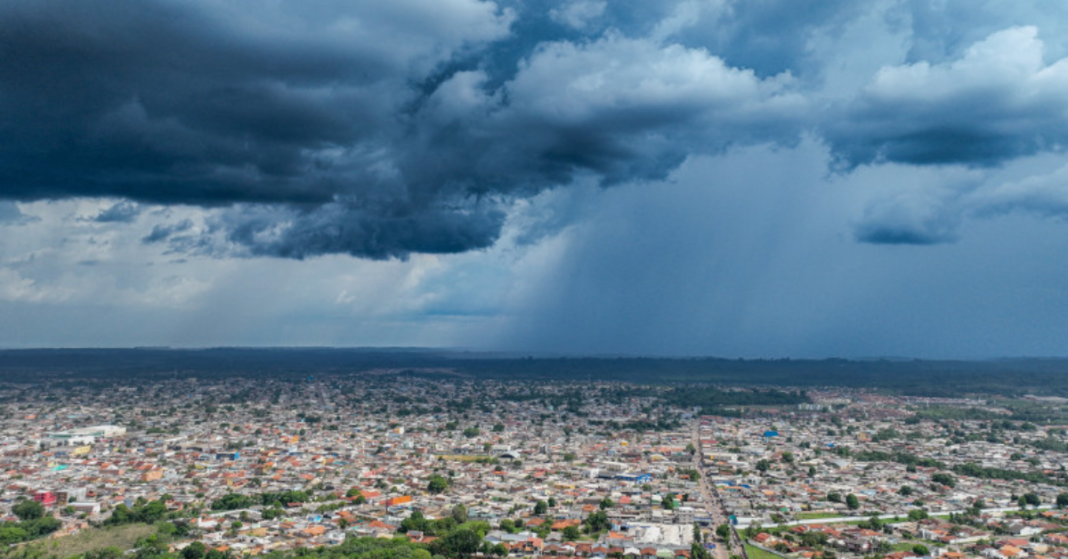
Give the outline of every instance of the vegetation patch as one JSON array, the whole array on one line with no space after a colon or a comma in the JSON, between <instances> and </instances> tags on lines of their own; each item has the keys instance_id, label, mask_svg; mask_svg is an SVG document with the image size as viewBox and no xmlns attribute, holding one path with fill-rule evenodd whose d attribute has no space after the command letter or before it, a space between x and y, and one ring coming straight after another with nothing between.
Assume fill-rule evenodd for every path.
<instances>
[{"instance_id":1,"label":"vegetation patch","mask_svg":"<svg viewBox=\"0 0 1068 559\"><path fill-rule=\"evenodd\" d=\"M145 524L127 524L127 525L98 528L91 528L70 536L59 538L52 538L27 544L20 549L14 556L37 557L51 557L64 558L84 555L89 552L102 550L108 548L116 548L123 551L133 548L137 540L155 533L155 527Z\"/></svg>"}]
</instances>

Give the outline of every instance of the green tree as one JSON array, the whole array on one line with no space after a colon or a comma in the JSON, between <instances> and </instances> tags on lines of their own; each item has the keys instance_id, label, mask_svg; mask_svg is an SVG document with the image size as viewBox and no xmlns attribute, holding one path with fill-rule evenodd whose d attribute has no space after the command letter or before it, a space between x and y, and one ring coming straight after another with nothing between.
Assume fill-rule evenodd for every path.
<instances>
[{"instance_id":1,"label":"green tree","mask_svg":"<svg viewBox=\"0 0 1068 559\"><path fill-rule=\"evenodd\" d=\"M703 547L697 540L691 543L691 548L690 559L712 559L712 557L708 550Z\"/></svg>"},{"instance_id":2,"label":"green tree","mask_svg":"<svg viewBox=\"0 0 1068 559\"><path fill-rule=\"evenodd\" d=\"M912 547L912 552L917 555L921 557L926 557L930 555L929 549L925 546L921 544L918 544Z\"/></svg>"},{"instance_id":3,"label":"green tree","mask_svg":"<svg viewBox=\"0 0 1068 559\"><path fill-rule=\"evenodd\" d=\"M1062 493L1057 494L1056 501L1056 506L1059 508L1064 508L1068 507L1068 493Z\"/></svg>"},{"instance_id":4,"label":"green tree","mask_svg":"<svg viewBox=\"0 0 1068 559\"><path fill-rule=\"evenodd\" d=\"M194 541L194 542L185 547L182 551L182 555L183 559L202 559L205 557L207 550L206 545L199 541Z\"/></svg>"},{"instance_id":5,"label":"green tree","mask_svg":"<svg viewBox=\"0 0 1068 559\"><path fill-rule=\"evenodd\" d=\"M914 491L911 487L907 485L900 486L898 493L902 496L908 497L912 495Z\"/></svg>"},{"instance_id":6,"label":"green tree","mask_svg":"<svg viewBox=\"0 0 1068 559\"><path fill-rule=\"evenodd\" d=\"M25 500L18 503L12 507L12 513L16 515L21 521L29 521L38 519L44 516L45 510L42 504L33 500Z\"/></svg>"},{"instance_id":7,"label":"green tree","mask_svg":"<svg viewBox=\"0 0 1068 559\"><path fill-rule=\"evenodd\" d=\"M451 518L458 524L462 524L468 520L468 512L466 508L463 504L456 504L451 510Z\"/></svg>"},{"instance_id":8,"label":"green tree","mask_svg":"<svg viewBox=\"0 0 1068 559\"><path fill-rule=\"evenodd\" d=\"M425 532L428 530L430 523L424 516L420 510L414 510L410 515L401 522L398 531L401 533L407 533L411 531L420 531Z\"/></svg>"},{"instance_id":9,"label":"green tree","mask_svg":"<svg viewBox=\"0 0 1068 559\"><path fill-rule=\"evenodd\" d=\"M505 426L501 423L497 423L492 427L493 432L502 432L505 430Z\"/></svg>"},{"instance_id":10,"label":"green tree","mask_svg":"<svg viewBox=\"0 0 1068 559\"><path fill-rule=\"evenodd\" d=\"M598 511L589 515L585 521L585 523L588 529L588 532L593 533L602 531L608 529L609 525L609 521L607 515L604 511Z\"/></svg>"},{"instance_id":11,"label":"green tree","mask_svg":"<svg viewBox=\"0 0 1068 559\"><path fill-rule=\"evenodd\" d=\"M943 472L939 472L931 476L932 482L952 488L956 486L956 482L952 475Z\"/></svg>"},{"instance_id":12,"label":"green tree","mask_svg":"<svg viewBox=\"0 0 1068 559\"><path fill-rule=\"evenodd\" d=\"M716 533L720 540L725 541L729 539L730 535L730 528L728 524L720 524L716 529Z\"/></svg>"},{"instance_id":13,"label":"green tree","mask_svg":"<svg viewBox=\"0 0 1068 559\"><path fill-rule=\"evenodd\" d=\"M842 499L841 494L837 492L829 492L826 497L826 501L837 503L841 503Z\"/></svg>"},{"instance_id":14,"label":"green tree","mask_svg":"<svg viewBox=\"0 0 1068 559\"><path fill-rule=\"evenodd\" d=\"M544 500L539 500L535 503L534 510L534 515L541 515L545 514L548 510L548 505Z\"/></svg>"},{"instance_id":15,"label":"green tree","mask_svg":"<svg viewBox=\"0 0 1068 559\"><path fill-rule=\"evenodd\" d=\"M849 509L854 510L859 509L860 503L858 497L851 493L846 496L846 504Z\"/></svg>"},{"instance_id":16,"label":"green tree","mask_svg":"<svg viewBox=\"0 0 1068 559\"><path fill-rule=\"evenodd\" d=\"M449 484L448 480L441 476L436 474L430 475L428 486L427 488L430 493L439 494L444 492L448 488Z\"/></svg>"},{"instance_id":17,"label":"green tree","mask_svg":"<svg viewBox=\"0 0 1068 559\"><path fill-rule=\"evenodd\" d=\"M12 523L5 523L5 525L0 525L0 543L5 544L12 544L24 541L29 538L29 533L24 529Z\"/></svg>"},{"instance_id":18,"label":"green tree","mask_svg":"<svg viewBox=\"0 0 1068 559\"><path fill-rule=\"evenodd\" d=\"M253 501L251 497L233 493L229 493L218 499L212 503L211 508L218 511L243 509L253 506Z\"/></svg>"},{"instance_id":19,"label":"green tree","mask_svg":"<svg viewBox=\"0 0 1068 559\"><path fill-rule=\"evenodd\" d=\"M827 541L827 534L818 530L809 530L801 534L801 540L806 546L813 547L824 545Z\"/></svg>"},{"instance_id":20,"label":"green tree","mask_svg":"<svg viewBox=\"0 0 1068 559\"><path fill-rule=\"evenodd\" d=\"M600 501L599 506L600 510L605 510L614 507L615 504L610 498L606 497Z\"/></svg>"},{"instance_id":21,"label":"green tree","mask_svg":"<svg viewBox=\"0 0 1068 559\"><path fill-rule=\"evenodd\" d=\"M577 526L572 525L564 528L562 534L564 541L573 541L578 540L580 536L580 532Z\"/></svg>"},{"instance_id":22,"label":"green tree","mask_svg":"<svg viewBox=\"0 0 1068 559\"><path fill-rule=\"evenodd\" d=\"M59 529L62 525L62 521L50 516L45 516L38 519L19 523L23 529L25 529L31 539L45 536Z\"/></svg>"},{"instance_id":23,"label":"green tree","mask_svg":"<svg viewBox=\"0 0 1068 559\"><path fill-rule=\"evenodd\" d=\"M445 536L434 541L433 544L439 544L434 546L445 553L440 553L448 557L470 557L478 552L482 538L479 534L473 530L464 528L460 528L451 532Z\"/></svg>"}]
</instances>

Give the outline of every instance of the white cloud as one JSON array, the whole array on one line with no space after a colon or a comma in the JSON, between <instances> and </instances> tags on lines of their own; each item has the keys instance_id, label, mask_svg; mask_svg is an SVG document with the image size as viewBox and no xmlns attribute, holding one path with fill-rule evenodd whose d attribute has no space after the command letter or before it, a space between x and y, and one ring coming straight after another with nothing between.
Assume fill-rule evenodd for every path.
<instances>
[{"instance_id":1,"label":"white cloud","mask_svg":"<svg viewBox=\"0 0 1068 559\"><path fill-rule=\"evenodd\" d=\"M662 45L654 41L628 38L616 33L610 33L600 40L585 44L559 42L543 45L522 65L518 74L506 87L514 112L531 115L536 114L550 122L573 123L601 118L616 119L633 112L636 125L642 125L642 118L654 120L665 113L687 118L702 117L724 121L770 120L787 117L804 106L804 100L786 90L792 79L786 74L762 81L752 71L730 67L721 59L702 49L694 49L675 44Z\"/></svg>"},{"instance_id":2,"label":"white cloud","mask_svg":"<svg viewBox=\"0 0 1068 559\"><path fill-rule=\"evenodd\" d=\"M1068 137L1068 58L1047 65L1043 58L1043 45L1036 27L1024 26L1000 31L972 45L958 59L938 64L921 61L910 64L882 67L844 113L830 115L825 126L835 151L851 164L888 161L922 164L960 163L979 166L990 166L1015 158L1044 151L1060 151Z\"/></svg>"}]
</instances>

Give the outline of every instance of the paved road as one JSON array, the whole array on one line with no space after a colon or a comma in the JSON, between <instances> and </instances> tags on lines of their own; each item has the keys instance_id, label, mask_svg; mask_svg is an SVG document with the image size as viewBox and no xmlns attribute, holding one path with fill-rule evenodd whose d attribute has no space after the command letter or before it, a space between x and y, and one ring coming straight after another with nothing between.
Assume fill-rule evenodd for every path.
<instances>
[{"instance_id":1,"label":"paved road","mask_svg":"<svg viewBox=\"0 0 1068 559\"><path fill-rule=\"evenodd\" d=\"M700 439L700 419L695 418L692 433L693 444L696 449L693 460L693 468L700 472L699 486L703 501L712 519L712 525L713 533L717 526L729 523L727 514L717 492L708 482L708 478L702 466L703 458L703 452ZM717 539L716 547L713 551L713 556L717 559L729 559L730 552L724 544ZM741 550L741 543L732 531L731 540L732 538L731 548L737 550Z\"/></svg>"}]
</instances>

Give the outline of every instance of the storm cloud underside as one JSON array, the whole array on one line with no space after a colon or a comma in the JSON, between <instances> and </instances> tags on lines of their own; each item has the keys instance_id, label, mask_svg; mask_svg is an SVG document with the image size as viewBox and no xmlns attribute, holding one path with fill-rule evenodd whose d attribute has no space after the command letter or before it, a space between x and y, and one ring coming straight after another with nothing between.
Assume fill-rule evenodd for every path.
<instances>
[{"instance_id":1,"label":"storm cloud underside","mask_svg":"<svg viewBox=\"0 0 1068 559\"><path fill-rule=\"evenodd\" d=\"M521 3L451 0L444 2L339 3L143 2L105 11L74 1L15 1L0 7L0 132L7 145L0 155L0 195L12 201L106 196L146 204L222 207L198 234L169 243L173 250L302 258L331 252L376 258L485 249L498 239L512 202L591 176L603 185L662 179L688 157L757 144L796 145L803 133L821 136L844 171L867 164L994 166L1016 158L1061 149L1068 129L1068 61L1048 60L1036 26L1015 26L936 45L930 7L900 3L881 7L887 27L910 25L913 50L904 61L889 57L865 85L846 93L821 91L824 75L814 38L838 37L864 13L851 2L670 2L623 6L587 1ZM923 232L912 217L880 225L887 212L857 229L858 240L925 244L948 238L947 233ZM165 242L184 230L177 224L163 224L147 242ZM128 222L130 205L99 217ZM909 60L927 53L935 60ZM944 13L960 8L948 1Z\"/></svg>"}]
</instances>

